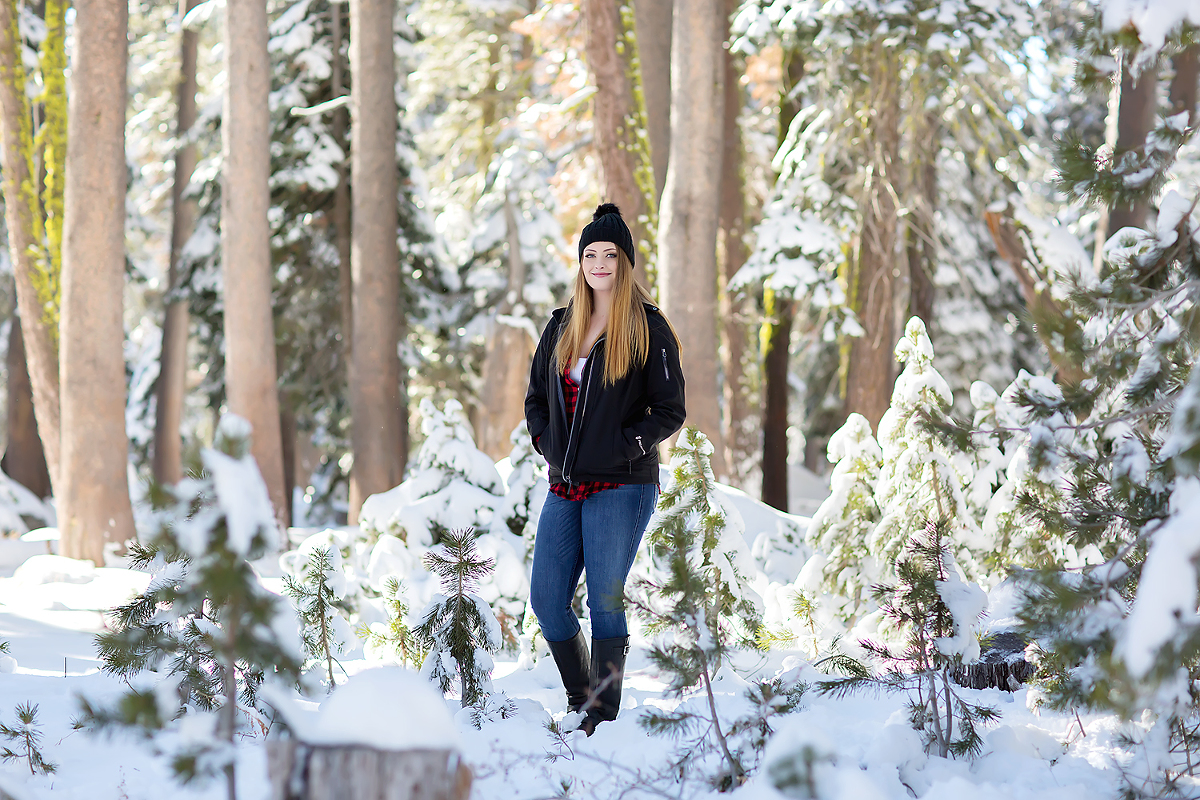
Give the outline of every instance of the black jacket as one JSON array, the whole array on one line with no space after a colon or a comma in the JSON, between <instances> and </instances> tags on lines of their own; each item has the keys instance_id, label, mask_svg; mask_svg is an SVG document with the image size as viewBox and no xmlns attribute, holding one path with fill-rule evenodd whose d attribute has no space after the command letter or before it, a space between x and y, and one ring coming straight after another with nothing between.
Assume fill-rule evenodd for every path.
<instances>
[{"instance_id":1,"label":"black jacket","mask_svg":"<svg viewBox=\"0 0 1200 800\"><path fill-rule=\"evenodd\" d=\"M556 374L554 350L564 329L565 308L556 309L543 333L532 362L525 404L526 422L535 447L549 464L550 482L577 484L590 480L626 484L659 482L657 445L681 427L685 417L684 384L675 337L656 307L646 304L650 343L647 361L640 369L635 367L613 385L605 385L603 378L605 336L601 336L592 348L584 368L573 423L568 430L561 375Z\"/></svg>"}]
</instances>

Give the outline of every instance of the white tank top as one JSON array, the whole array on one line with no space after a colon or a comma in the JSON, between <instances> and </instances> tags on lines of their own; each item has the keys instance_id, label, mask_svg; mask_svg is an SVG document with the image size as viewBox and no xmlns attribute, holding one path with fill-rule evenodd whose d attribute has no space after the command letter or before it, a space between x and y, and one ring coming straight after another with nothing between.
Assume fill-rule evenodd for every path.
<instances>
[{"instance_id":1,"label":"white tank top","mask_svg":"<svg viewBox=\"0 0 1200 800\"><path fill-rule=\"evenodd\" d=\"M588 359L586 358L576 359L569 371L571 377L574 382L578 384L582 382L582 375Z\"/></svg>"}]
</instances>

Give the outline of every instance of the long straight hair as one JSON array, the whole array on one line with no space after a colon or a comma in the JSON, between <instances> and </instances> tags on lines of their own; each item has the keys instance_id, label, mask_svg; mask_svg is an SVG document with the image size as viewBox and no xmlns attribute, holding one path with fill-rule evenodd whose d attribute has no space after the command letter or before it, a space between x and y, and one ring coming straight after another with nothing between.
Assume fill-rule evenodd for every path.
<instances>
[{"instance_id":1,"label":"long straight hair","mask_svg":"<svg viewBox=\"0 0 1200 800\"><path fill-rule=\"evenodd\" d=\"M635 278L632 264L623 250L617 247L618 261L612 299L605 332L606 340L604 374L604 383L611 385L625 376L632 367L642 368L647 361L649 349L649 327L644 303L655 304L650 294ZM575 277L572 297L566 312L566 329L556 345L555 356L558 374L564 373L574 358L586 356L581 351L589 329L594 308L593 290L588 284L581 264ZM672 327L672 332L678 347L678 338Z\"/></svg>"}]
</instances>

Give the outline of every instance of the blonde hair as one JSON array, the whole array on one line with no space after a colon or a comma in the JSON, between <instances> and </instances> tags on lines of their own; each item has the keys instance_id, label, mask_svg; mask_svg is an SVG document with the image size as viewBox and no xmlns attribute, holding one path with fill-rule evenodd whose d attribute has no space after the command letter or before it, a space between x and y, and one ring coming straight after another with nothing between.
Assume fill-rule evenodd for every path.
<instances>
[{"instance_id":1,"label":"blonde hair","mask_svg":"<svg viewBox=\"0 0 1200 800\"><path fill-rule=\"evenodd\" d=\"M647 361L649 350L649 326L644 303L654 304L651 294L634 278L633 267L626 253L618 247L618 267L616 271L611 305L605 331L607 341L605 350L604 383L610 385L622 378L634 367L641 368ZM578 357L586 339L594 308L593 293L581 265L574 280L573 294L566 311L566 329L557 343L555 354L558 375L564 373L574 357ZM668 326L678 345L678 338L668 320Z\"/></svg>"}]
</instances>

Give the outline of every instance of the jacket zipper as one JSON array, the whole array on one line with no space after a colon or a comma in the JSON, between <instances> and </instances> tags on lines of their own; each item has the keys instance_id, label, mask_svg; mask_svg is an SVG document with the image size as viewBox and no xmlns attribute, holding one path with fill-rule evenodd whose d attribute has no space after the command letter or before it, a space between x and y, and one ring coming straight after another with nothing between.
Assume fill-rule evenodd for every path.
<instances>
[{"instance_id":1,"label":"jacket zipper","mask_svg":"<svg viewBox=\"0 0 1200 800\"><path fill-rule=\"evenodd\" d=\"M593 345L589 352L588 361L584 369L582 390L568 435L568 440L564 460L563 476L569 486L574 485L572 480L566 468L565 460L571 453L571 444L577 427L582 427L583 416L586 410L586 401L588 390L590 386L590 377L594 363L592 358L597 346L607 337L601 336Z\"/></svg>"},{"instance_id":2,"label":"jacket zipper","mask_svg":"<svg viewBox=\"0 0 1200 800\"><path fill-rule=\"evenodd\" d=\"M667 355L664 347L661 351L662 358L664 371L664 376L667 381L670 380L668 368L667 363Z\"/></svg>"}]
</instances>

